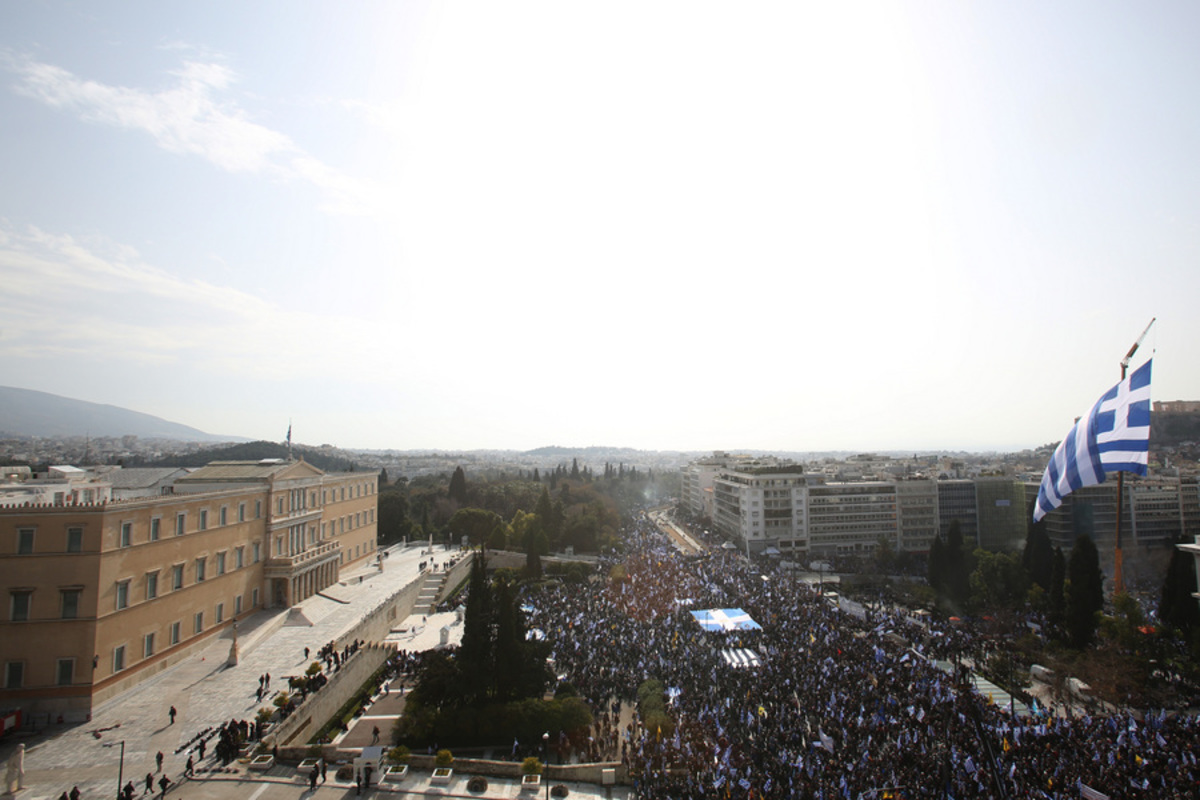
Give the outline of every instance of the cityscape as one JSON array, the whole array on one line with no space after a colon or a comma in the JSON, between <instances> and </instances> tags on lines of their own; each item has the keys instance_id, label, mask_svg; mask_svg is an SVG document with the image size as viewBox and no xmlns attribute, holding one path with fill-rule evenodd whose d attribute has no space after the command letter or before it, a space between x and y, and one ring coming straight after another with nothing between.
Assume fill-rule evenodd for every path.
<instances>
[{"instance_id":1,"label":"cityscape","mask_svg":"<svg viewBox=\"0 0 1200 800\"><path fill-rule=\"evenodd\" d=\"M342 800L350 797L631 800L1136 800L1200 796L1200 275L1199 47L1196 3L828 2L665 0L625 3L272 0L201 3L0 3L0 654L0 792L19 800Z\"/></svg>"}]
</instances>

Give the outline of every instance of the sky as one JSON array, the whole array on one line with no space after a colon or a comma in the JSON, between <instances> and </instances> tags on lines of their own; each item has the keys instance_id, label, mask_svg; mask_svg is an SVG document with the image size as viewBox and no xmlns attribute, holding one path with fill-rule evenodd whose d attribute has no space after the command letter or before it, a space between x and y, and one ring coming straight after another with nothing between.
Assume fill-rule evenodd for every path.
<instances>
[{"instance_id":1,"label":"sky","mask_svg":"<svg viewBox=\"0 0 1200 800\"><path fill-rule=\"evenodd\" d=\"M1153 318L1133 366L1154 355L1153 400L1200 400L1200 5L1193 2L621 2L26 2L0 3L0 383L138 410L218 434L277 440L353 448L464 449L607 445L666 450L1018 450L1056 442L1120 376L1119 361Z\"/></svg>"}]
</instances>

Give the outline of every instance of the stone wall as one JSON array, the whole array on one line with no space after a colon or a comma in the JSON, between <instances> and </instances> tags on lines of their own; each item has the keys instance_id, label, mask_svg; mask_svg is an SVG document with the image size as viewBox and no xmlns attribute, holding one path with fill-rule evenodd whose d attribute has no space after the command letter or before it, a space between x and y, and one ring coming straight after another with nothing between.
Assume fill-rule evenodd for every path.
<instances>
[{"instance_id":1,"label":"stone wall","mask_svg":"<svg viewBox=\"0 0 1200 800\"><path fill-rule=\"evenodd\" d=\"M281 746L305 743L339 711L362 688L364 683L396 652L394 646L378 643L367 643L344 664L341 669L332 675L327 684L314 694L309 695L305 702L283 721L279 723L264 737L264 741L269 747L277 744Z\"/></svg>"}]
</instances>

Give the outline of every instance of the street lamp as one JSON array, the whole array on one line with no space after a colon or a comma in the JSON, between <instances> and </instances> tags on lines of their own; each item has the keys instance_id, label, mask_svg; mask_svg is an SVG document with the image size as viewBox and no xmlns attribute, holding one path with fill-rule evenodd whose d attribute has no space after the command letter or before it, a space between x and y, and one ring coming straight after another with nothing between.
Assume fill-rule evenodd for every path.
<instances>
[{"instance_id":1,"label":"street lamp","mask_svg":"<svg viewBox=\"0 0 1200 800\"><path fill-rule=\"evenodd\" d=\"M125 745L125 739L118 742L104 743L101 745L107 748L120 745L120 756L119 771L117 789L117 799L120 800L122 795L123 777L123 764Z\"/></svg>"}]
</instances>

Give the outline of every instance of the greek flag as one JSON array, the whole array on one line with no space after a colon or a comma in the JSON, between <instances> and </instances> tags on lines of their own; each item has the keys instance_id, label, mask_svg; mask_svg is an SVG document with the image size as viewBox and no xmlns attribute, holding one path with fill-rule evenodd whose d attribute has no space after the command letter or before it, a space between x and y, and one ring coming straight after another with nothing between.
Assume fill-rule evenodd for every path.
<instances>
[{"instance_id":1,"label":"greek flag","mask_svg":"<svg viewBox=\"0 0 1200 800\"><path fill-rule=\"evenodd\" d=\"M1127 471L1145 475L1147 471L1150 424L1150 398L1151 360L1106 392L1078 422L1057 448L1045 471L1039 490L1033 517L1035 522L1060 505L1067 494L1082 487L1102 483L1110 472Z\"/></svg>"}]
</instances>

